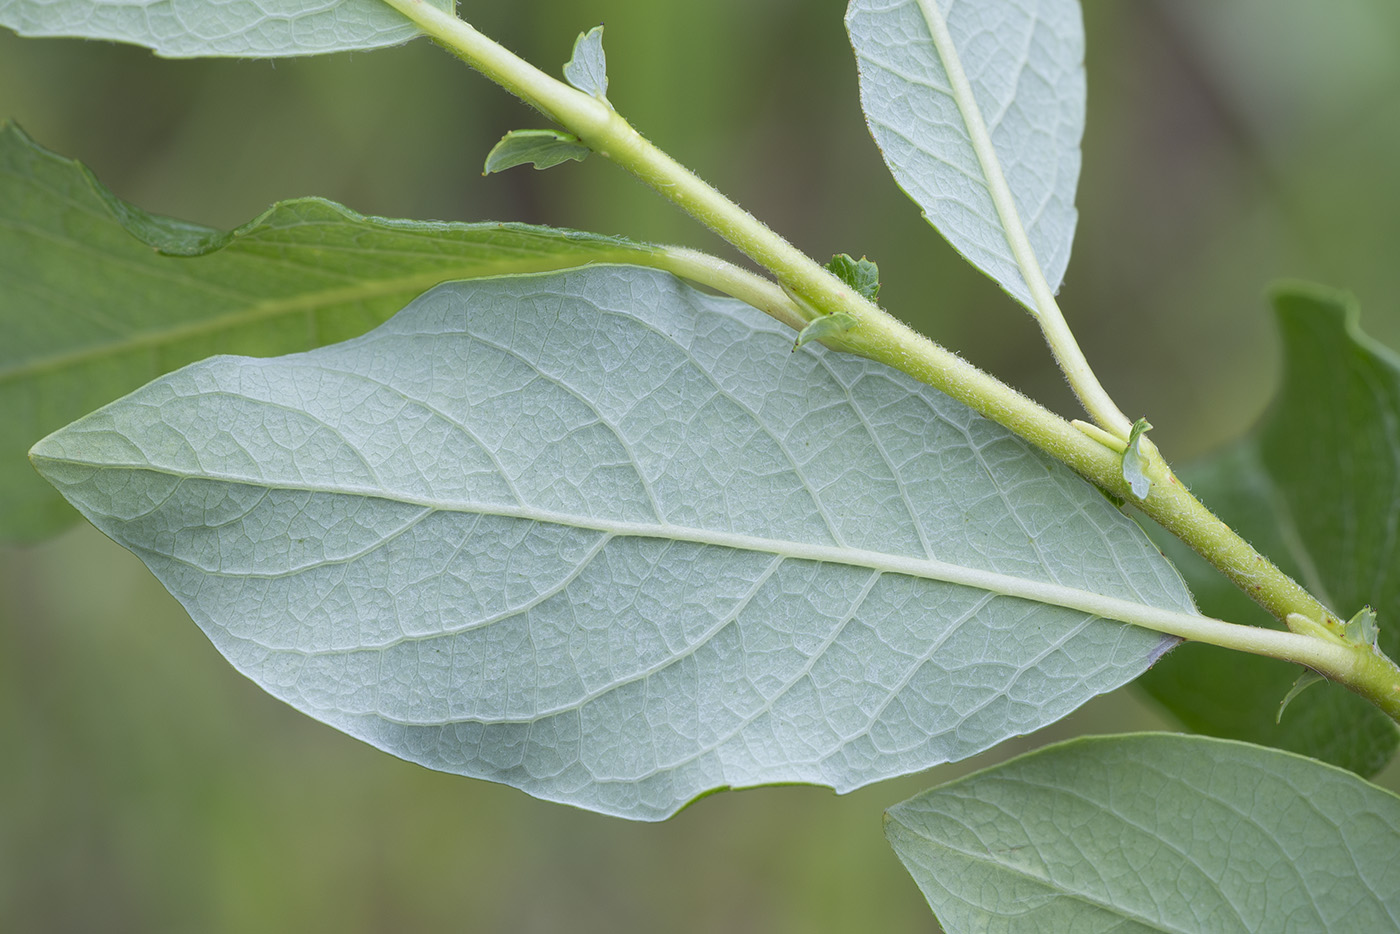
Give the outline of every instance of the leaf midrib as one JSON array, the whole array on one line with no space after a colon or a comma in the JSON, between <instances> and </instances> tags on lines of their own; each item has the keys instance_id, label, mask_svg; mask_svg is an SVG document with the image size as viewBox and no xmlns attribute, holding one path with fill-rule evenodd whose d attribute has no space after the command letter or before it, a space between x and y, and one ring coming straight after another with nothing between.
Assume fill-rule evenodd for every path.
<instances>
[{"instance_id":1,"label":"leaf midrib","mask_svg":"<svg viewBox=\"0 0 1400 934\"><path fill-rule=\"evenodd\" d=\"M1137 914L1095 898L1087 893L1056 884L1050 879L988 856L961 848L921 832L909 824L894 818L901 828L914 837L925 842L931 847L944 850L986 867L990 867L1036 884L1058 897L1068 898L1125 920L1132 921L1165 934L1198 934L1195 930L1164 926L1160 920L1144 918Z\"/></svg>"},{"instance_id":2,"label":"leaf midrib","mask_svg":"<svg viewBox=\"0 0 1400 934\"><path fill-rule=\"evenodd\" d=\"M71 458L49 456L41 452L42 440L29 455L37 468L44 463L65 464L99 470L146 472L188 480L205 480L279 491L368 498L439 511L513 518L599 532L612 537L636 537L685 542L776 555L784 558L865 568L875 571L943 582L1117 620L1185 618L1198 619L1195 614L1158 608L1149 604L1056 583L1021 578L999 572L925 558L916 558L845 546L819 544L674 525L610 520L552 511L538 507L469 501L453 501L415 496L403 492L350 486L332 487L248 477L202 475L144 464L82 461ZM276 577L276 574L245 574L249 577Z\"/></svg>"},{"instance_id":3,"label":"leaf midrib","mask_svg":"<svg viewBox=\"0 0 1400 934\"><path fill-rule=\"evenodd\" d=\"M597 264L624 263L663 268L660 257L648 251L617 250L606 252L589 251L586 255L548 256L492 264L492 272L471 274L470 270L481 268L476 262L467 270L436 269L429 272L358 283L352 286L301 293L293 297L255 301L240 309L211 318L156 330L144 331L119 340L38 358L10 369L0 369L0 384L30 378L69 367L231 329L249 324L293 316L360 300L381 298L403 292L417 295L438 284L456 279L481 279L555 271Z\"/></svg>"}]
</instances>

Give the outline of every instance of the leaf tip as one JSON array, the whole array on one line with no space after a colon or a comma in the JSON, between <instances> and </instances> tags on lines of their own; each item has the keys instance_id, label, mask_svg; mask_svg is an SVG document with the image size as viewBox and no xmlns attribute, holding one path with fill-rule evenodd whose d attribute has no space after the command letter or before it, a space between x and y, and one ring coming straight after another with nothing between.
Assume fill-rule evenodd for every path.
<instances>
[{"instance_id":1,"label":"leaf tip","mask_svg":"<svg viewBox=\"0 0 1400 934\"><path fill-rule=\"evenodd\" d=\"M1280 724L1284 712L1288 707L1304 690L1325 679L1315 671L1309 669L1302 672L1282 700L1276 715L1276 723Z\"/></svg>"}]
</instances>

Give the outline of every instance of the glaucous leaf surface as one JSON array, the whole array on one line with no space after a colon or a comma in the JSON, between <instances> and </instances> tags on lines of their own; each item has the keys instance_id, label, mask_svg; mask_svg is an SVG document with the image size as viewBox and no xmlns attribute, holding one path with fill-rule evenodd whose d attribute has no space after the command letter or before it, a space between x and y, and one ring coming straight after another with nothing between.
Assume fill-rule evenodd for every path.
<instances>
[{"instance_id":1,"label":"glaucous leaf surface","mask_svg":"<svg viewBox=\"0 0 1400 934\"><path fill-rule=\"evenodd\" d=\"M603 26L599 25L577 37L570 60L565 65L563 71L566 80L575 87L597 98L605 100L608 87L606 56L603 45Z\"/></svg>"},{"instance_id":2,"label":"glaucous leaf surface","mask_svg":"<svg viewBox=\"0 0 1400 934\"><path fill-rule=\"evenodd\" d=\"M271 356L353 337L386 320L416 295L443 280L574 266L590 262L647 262L653 248L617 239L515 224L462 224L398 221L363 216L330 202L311 198L280 203L245 226L226 232L147 214L113 196L82 166L38 147L13 125L0 126L0 334L0 465L0 540L33 540L67 525L76 515L29 466L24 455L38 438L165 372L220 351Z\"/></svg>"},{"instance_id":3,"label":"glaucous leaf surface","mask_svg":"<svg viewBox=\"0 0 1400 934\"><path fill-rule=\"evenodd\" d=\"M0 24L23 36L74 37L122 42L148 47L163 57L178 58L216 56L271 58L379 48L403 43L421 34L416 26L380 0L139 0L0 0ZM424 0L443 10L454 8L450 0Z\"/></svg>"},{"instance_id":4,"label":"glaucous leaf surface","mask_svg":"<svg viewBox=\"0 0 1400 934\"><path fill-rule=\"evenodd\" d=\"M1077 0L851 0L845 20L859 65L861 101L871 132L898 184L958 251L1028 308L1035 308L989 189L988 168L974 148L970 118L984 124L1028 238L1052 291L1060 287L1069 258L1077 217L1074 200L1080 168L1086 94L1082 13ZM951 47L940 48L930 24L944 21ZM961 94L950 79L950 70L965 73L970 94Z\"/></svg>"},{"instance_id":5,"label":"glaucous leaf surface","mask_svg":"<svg viewBox=\"0 0 1400 934\"><path fill-rule=\"evenodd\" d=\"M890 809L886 819L886 836L919 885L948 934L1041 934L1049 932L1207 932L1214 934L1333 934L1340 931L1394 931L1400 923L1400 798L1337 768L1296 755L1237 742L1171 733L1078 739L1043 749L921 794Z\"/></svg>"},{"instance_id":6,"label":"glaucous leaf surface","mask_svg":"<svg viewBox=\"0 0 1400 934\"><path fill-rule=\"evenodd\" d=\"M1138 527L1074 474L944 395L880 365L813 346L792 353L792 332L736 300L709 296L651 269L615 267L440 285L364 338L270 361L218 356L164 377L39 442L30 455L41 471L104 532L142 557L235 666L280 699L369 743L430 767L511 784L538 796L630 818L662 819L709 790L782 782L820 783L841 790L967 756L1050 722L1141 673L1169 643L1158 634L1016 595L1056 585L1191 612L1186 588Z\"/></svg>"},{"instance_id":7,"label":"glaucous leaf surface","mask_svg":"<svg viewBox=\"0 0 1400 934\"><path fill-rule=\"evenodd\" d=\"M1275 306L1284 346L1284 373L1278 398L1260 425L1246 438L1182 474L1195 493L1234 528L1347 620L1365 604L1379 612L1381 649L1400 658L1400 561L1396 561L1400 524L1400 360L1358 329L1358 311L1349 296L1313 287L1292 286L1276 293ZM1316 757L1369 776L1380 770L1394 754L1400 738L1387 716L1337 684L1318 684L1294 699L1278 722L1279 704L1299 674L1296 666L1183 644L1143 679L1142 686L1193 730L1280 747ZM1233 621L1278 627L1277 623L1212 568L1168 535L1156 538L1187 579L1204 613Z\"/></svg>"}]
</instances>

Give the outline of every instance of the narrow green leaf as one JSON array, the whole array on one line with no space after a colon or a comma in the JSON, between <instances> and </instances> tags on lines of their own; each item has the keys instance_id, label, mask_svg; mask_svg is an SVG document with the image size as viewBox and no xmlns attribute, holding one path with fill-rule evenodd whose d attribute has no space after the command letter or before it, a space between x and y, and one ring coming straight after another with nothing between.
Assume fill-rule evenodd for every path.
<instances>
[{"instance_id":1,"label":"narrow green leaf","mask_svg":"<svg viewBox=\"0 0 1400 934\"><path fill-rule=\"evenodd\" d=\"M1062 717L1090 697L1139 675L1172 640L1056 604L1100 594L1190 613L1190 595L1141 530L1074 474L944 395L880 364L816 347L791 355L791 331L750 307L700 292L652 269L617 267L447 284L428 292L375 332L345 343L271 361L219 356L162 378L39 442L33 461L104 533L138 553L239 671L297 708L379 747L434 768L510 783L539 796L628 817L658 820L713 789L779 782L813 782L843 790L966 756Z\"/></svg>"},{"instance_id":2,"label":"narrow green leaf","mask_svg":"<svg viewBox=\"0 0 1400 934\"><path fill-rule=\"evenodd\" d=\"M140 0L0 0L0 24L24 36L58 36L117 41L148 47L161 56L175 58L217 56L272 58L378 48L404 43L420 34L416 26L380 0L222 0L218 2L153 3ZM423 0L438 9L452 10L451 0Z\"/></svg>"},{"instance_id":3,"label":"narrow green leaf","mask_svg":"<svg viewBox=\"0 0 1400 934\"><path fill-rule=\"evenodd\" d=\"M1127 448L1122 457L1122 476L1129 485L1134 496L1143 501L1150 494L1151 482L1145 472L1148 465L1148 460L1141 447L1141 440L1152 426L1144 417L1136 421L1132 427L1128 441Z\"/></svg>"},{"instance_id":4,"label":"narrow green leaf","mask_svg":"<svg viewBox=\"0 0 1400 934\"><path fill-rule=\"evenodd\" d=\"M949 934L1124 931L1229 934L1324 934L1395 931L1400 921L1400 798L1344 771L1300 756L1236 742L1167 733L1081 739L1046 748L917 796L889 810L885 833Z\"/></svg>"},{"instance_id":5,"label":"narrow green leaf","mask_svg":"<svg viewBox=\"0 0 1400 934\"><path fill-rule=\"evenodd\" d=\"M571 57L563 71L565 79L576 88L602 100L606 100L608 81L606 67L606 57L602 43L603 29L601 25L579 35L575 43Z\"/></svg>"},{"instance_id":6,"label":"narrow green leaf","mask_svg":"<svg viewBox=\"0 0 1400 934\"><path fill-rule=\"evenodd\" d=\"M1057 290L1065 273L1077 219L1074 201L1080 167L1085 108L1084 39L1079 0L980 0L976 3L953 3L946 0L851 0L845 20L859 65L861 100L872 134L898 184L958 251L1028 308L1036 309L1010 242L1015 234L994 201L995 174L1002 176L1014 202L1015 225L1022 229L1052 291ZM993 165L976 150L974 126L984 125L994 152ZM935 42L935 26L945 23L948 44ZM952 74L966 75L966 86L949 79Z\"/></svg>"},{"instance_id":7,"label":"narrow green leaf","mask_svg":"<svg viewBox=\"0 0 1400 934\"><path fill-rule=\"evenodd\" d=\"M565 132L547 129L534 130L518 130L507 133L488 153L483 174L490 174L525 164L533 164L537 170L548 169L569 160L582 162L592 151L575 136Z\"/></svg>"},{"instance_id":8,"label":"narrow green leaf","mask_svg":"<svg viewBox=\"0 0 1400 934\"><path fill-rule=\"evenodd\" d=\"M1222 518L1344 618L1369 605L1379 616L1379 649L1394 658L1400 650L1400 543L1393 532L1400 526L1400 372L1395 355L1360 332L1354 302L1346 295L1308 286L1281 289L1274 300L1284 344L1284 376L1279 396L1260 426L1248 437L1182 475L1194 492ZM1400 740L1392 722L1364 701L1332 683L1325 684L1296 699L1278 725L1276 703L1297 676L1297 670L1271 661L1182 645L1143 679L1143 686L1193 730L1267 744L1318 757L1369 776L1390 760ZM1187 579L1205 613L1234 621L1279 626L1224 578L1167 535L1156 539Z\"/></svg>"},{"instance_id":9,"label":"narrow green leaf","mask_svg":"<svg viewBox=\"0 0 1400 934\"><path fill-rule=\"evenodd\" d=\"M1321 675L1313 671L1305 669L1299 676L1281 702L1276 717L1276 723L1281 723L1285 712L1293 701L1306 690L1320 683L1324 683L1326 679Z\"/></svg>"},{"instance_id":10,"label":"narrow green leaf","mask_svg":"<svg viewBox=\"0 0 1400 934\"><path fill-rule=\"evenodd\" d=\"M453 224L368 218L318 198L283 202L237 230L221 231L147 214L117 199L79 164L43 150L12 125L0 126L0 334L0 472L0 540L33 540L68 524L76 515L28 465L24 454L38 438L155 377L213 353L278 354L345 339L381 323L419 293L444 280L553 269L591 262L648 262L654 248L613 238L513 224Z\"/></svg>"},{"instance_id":11,"label":"narrow green leaf","mask_svg":"<svg viewBox=\"0 0 1400 934\"><path fill-rule=\"evenodd\" d=\"M859 294L873 302L877 300L880 289L880 283L878 266L864 257L857 261L847 254L837 254L826 264L826 268Z\"/></svg>"}]
</instances>

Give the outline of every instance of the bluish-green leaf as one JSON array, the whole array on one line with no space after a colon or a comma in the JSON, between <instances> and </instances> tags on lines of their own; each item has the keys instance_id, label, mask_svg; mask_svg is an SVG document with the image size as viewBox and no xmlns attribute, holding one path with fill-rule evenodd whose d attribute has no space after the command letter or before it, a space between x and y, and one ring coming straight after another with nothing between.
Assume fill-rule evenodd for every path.
<instances>
[{"instance_id":1,"label":"bluish-green leaf","mask_svg":"<svg viewBox=\"0 0 1400 934\"><path fill-rule=\"evenodd\" d=\"M1079 739L1041 750L920 795L889 810L885 833L949 934L1044 934L1048 932L1178 932L1182 934L1325 934L1396 931L1400 922L1400 798L1337 768L1296 755L1225 740L1164 734Z\"/></svg>"},{"instance_id":2,"label":"bluish-green leaf","mask_svg":"<svg viewBox=\"0 0 1400 934\"><path fill-rule=\"evenodd\" d=\"M79 164L43 150L11 125L0 127L0 335L0 540L33 540L66 525L77 516L33 471L24 456L38 438L163 373L219 351L270 356L346 339L381 323L422 291L443 280L560 268L591 262L654 262L654 248L613 238L514 224L455 224L372 219L318 198L282 202L245 226L227 232L147 214L115 197Z\"/></svg>"},{"instance_id":3,"label":"bluish-green leaf","mask_svg":"<svg viewBox=\"0 0 1400 934\"><path fill-rule=\"evenodd\" d=\"M1297 285L1277 293L1275 303L1284 346L1284 373L1280 394L1262 424L1248 437L1182 474L1195 493L1222 518L1346 619L1368 604L1378 612L1379 647L1393 658L1400 654L1400 563L1395 529L1400 528L1400 367L1393 353L1359 332L1355 303L1346 294ZM1298 669L1268 660L1184 644L1143 679L1143 686L1193 730L1280 747L1324 759L1369 776L1393 757L1399 739L1393 723L1371 705L1335 684L1322 684L1293 699L1280 720L1277 707L1297 677ZM1158 541L1185 575L1205 613L1234 621L1279 626L1219 574L1167 535Z\"/></svg>"},{"instance_id":4,"label":"bluish-green leaf","mask_svg":"<svg viewBox=\"0 0 1400 934\"><path fill-rule=\"evenodd\" d=\"M858 319L853 315L843 312L837 312L816 318L799 332L793 346L795 350L814 340L821 340L825 338L846 333L858 324Z\"/></svg>"},{"instance_id":5,"label":"bluish-green leaf","mask_svg":"<svg viewBox=\"0 0 1400 934\"><path fill-rule=\"evenodd\" d=\"M570 160L582 162L592 151L571 134L549 129L511 131L505 135L489 152L485 162L484 174L490 174L530 163L538 170L548 169Z\"/></svg>"},{"instance_id":6,"label":"bluish-green leaf","mask_svg":"<svg viewBox=\"0 0 1400 934\"><path fill-rule=\"evenodd\" d=\"M576 40L570 60L564 67L564 76L571 85L599 99L605 100L608 87L605 52L603 46L603 26L600 25L580 35Z\"/></svg>"},{"instance_id":7,"label":"bluish-green leaf","mask_svg":"<svg viewBox=\"0 0 1400 934\"><path fill-rule=\"evenodd\" d=\"M218 356L170 375L48 437L33 449L35 465L108 535L139 554L241 672L303 711L395 754L436 768L513 784L539 796L634 818L659 819L712 789L780 782L815 782L842 790L968 755L1062 717L1088 698L1137 676L1169 642L1154 633L1038 601L1055 586L1190 612L1186 589L1139 529L1074 474L944 395L883 366L816 347L792 355L790 330L737 301L709 296L653 270L621 267L440 285L366 337L275 361Z\"/></svg>"},{"instance_id":8,"label":"bluish-green leaf","mask_svg":"<svg viewBox=\"0 0 1400 934\"><path fill-rule=\"evenodd\" d=\"M1144 501L1150 493L1151 482L1145 471L1149 465L1148 459L1142 448L1142 439L1151 428L1151 424L1144 418L1136 421L1132 427L1127 444L1127 449L1122 456L1122 477L1129 485L1134 496Z\"/></svg>"},{"instance_id":9,"label":"bluish-green leaf","mask_svg":"<svg viewBox=\"0 0 1400 934\"><path fill-rule=\"evenodd\" d=\"M983 0L955 3L944 0L850 0L846 23L859 65L861 99L870 129L896 181L957 250L1027 307L1035 306L1007 237L1007 220L1000 215L992 197L989 163L976 152L969 121L980 121L987 129L997 163L1011 193L1019 219L1052 291L1060 286L1068 262L1077 218L1074 200L1080 168L1085 109L1084 38L1079 0ZM930 24L945 21L951 47L939 47ZM961 93L949 75L964 72L969 93Z\"/></svg>"},{"instance_id":10,"label":"bluish-green leaf","mask_svg":"<svg viewBox=\"0 0 1400 934\"><path fill-rule=\"evenodd\" d=\"M381 0L199 0L156 2L148 0L0 0L0 24L24 36L62 36L115 41L145 46L162 56L176 58L217 56L272 58L378 48L399 44L421 34L416 26ZM452 10L451 0L423 0L439 9Z\"/></svg>"}]
</instances>

